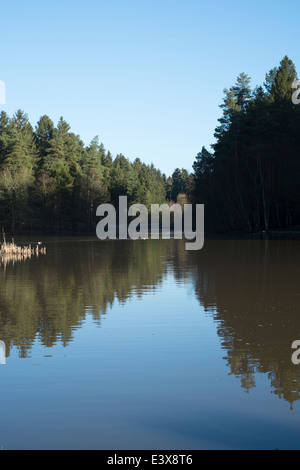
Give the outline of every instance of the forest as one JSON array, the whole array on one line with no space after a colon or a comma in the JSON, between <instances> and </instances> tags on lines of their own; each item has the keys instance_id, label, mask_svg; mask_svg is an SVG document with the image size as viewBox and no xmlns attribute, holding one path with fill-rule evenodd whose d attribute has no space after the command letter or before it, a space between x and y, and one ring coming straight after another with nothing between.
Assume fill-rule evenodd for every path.
<instances>
[{"instance_id":1,"label":"forest","mask_svg":"<svg viewBox=\"0 0 300 470\"><path fill-rule=\"evenodd\" d=\"M56 127L51 119L46 115L42 116L34 129L29 121L28 116L19 109L11 119L3 110L0 115L0 222L3 229L14 232L38 230L49 233L67 231L75 232L79 231L94 230L96 225L96 210L99 204L107 202L117 204L120 195L126 195L130 204L138 203L144 204L149 208L151 204L159 204L176 200L179 193L187 193L187 188L191 177L186 170L176 169L170 178L152 165L147 165L137 158L132 163L120 153L114 159L110 152L105 149L98 137L94 138L89 145L85 146L80 137L72 132L69 124L61 117Z\"/></svg>"},{"instance_id":2,"label":"forest","mask_svg":"<svg viewBox=\"0 0 300 470\"><path fill-rule=\"evenodd\" d=\"M300 105L294 104L297 93L293 88L297 75L294 63L285 55L279 66L267 72L264 84L251 89L249 76L243 73L238 76L235 85L224 91L224 98L221 106L223 113L215 130L215 142L212 146L212 151L208 151L204 146L198 154L194 163L194 202L205 203L206 223L214 232L231 232L235 231L250 233L261 231L279 231L300 229Z\"/></svg>"},{"instance_id":3,"label":"forest","mask_svg":"<svg viewBox=\"0 0 300 470\"><path fill-rule=\"evenodd\" d=\"M146 205L168 203L200 203L205 205L205 224L208 231L224 233L237 232L251 233L260 231L300 229L300 105L294 104L292 98L294 91L292 86L297 78L296 67L286 55L279 65L268 72L263 85L251 89L249 76L241 72L232 88L224 90L224 99L220 106L222 113L214 134L215 142L208 151L204 146L195 158L192 173L183 168L176 168L172 175L167 176L152 164L144 164L139 157L132 162L121 153L114 158L96 136L87 147L78 135L73 133L69 124L61 117L57 125L47 115L41 116L34 129L26 113L19 109L11 118L3 110L0 115L0 222L2 229L15 233L38 230L49 233L69 231L75 232L96 230L96 210L99 204L110 202L117 205L119 196L127 195L129 204L139 203ZM193 161L193 156L183 155L183 161Z\"/></svg>"}]
</instances>

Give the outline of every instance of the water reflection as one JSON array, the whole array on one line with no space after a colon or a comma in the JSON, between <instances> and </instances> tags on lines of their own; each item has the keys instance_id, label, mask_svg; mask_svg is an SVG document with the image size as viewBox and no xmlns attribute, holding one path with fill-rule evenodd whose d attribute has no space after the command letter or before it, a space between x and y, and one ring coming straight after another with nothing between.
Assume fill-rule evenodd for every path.
<instances>
[{"instance_id":1,"label":"water reflection","mask_svg":"<svg viewBox=\"0 0 300 470\"><path fill-rule=\"evenodd\" d=\"M300 398L300 369L291 362L291 346L294 339L298 339L300 334L300 293L298 280L300 275L299 258L300 243L296 241L265 240L261 241L211 241L208 248L197 257L199 267L195 281L195 290L200 303L209 311L212 305L216 306L214 317L223 348L226 352L226 360L231 373L240 379L242 387L248 392L256 385L255 373L267 374L271 387L271 391L291 404Z\"/></svg>"},{"instance_id":2,"label":"water reflection","mask_svg":"<svg viewBox=\"0 0 300 470\"><path fill-rule=\"evenodd\" d=\"M49 347L59 341L66 345L72 338L73 330L79 327L85 319L87 310L100 325L101 318L113 304L115 300L125 303L134 292L140 296L149 288L155 289L162 281L163 274L167 272L167 267L172 250L171 242L164 243L114 242L79 242L67 241L55 243L49 242L47 246L47 258L32 259L29 263L6 266L6 270L0 270L0 336L6 343L8 356L12 346L17 346L21 356L26 358L37 334L42 344Z\"/></svg>"},{"instance_id":3,"label":"water reflection","mask_svg":"<svg viewBox=\"0 0 300 470\"><path fill-rule=\"evenodd\" d=\"M47 256L0 269L0 338L5 342L7 357L13 345L18 348L20 357L27 357L37 336L42 344L50 347L60 340L65 346L72 340L74 331L82 325L88 312L97 324L101 326L101 319L116 301L124 303L134 295L141 297L148 291L152 291L162 286L165 278L171 273L176 282L187 280L193 283L195 296L208 314L213 316L217 333L220 339L229 373L237 377L248 394L256 384L256 373L263 373L268 377L271 391L291 404L300 398L300 369L291 362L291 345L300 335L300 293L298 280L300 275L299 258L300 242L276 240L207 240L204 249L198 252L187 252L183 241L166 240L98 242L100 241L71 240L47 241Z\"/></svg>"}]
</instances>

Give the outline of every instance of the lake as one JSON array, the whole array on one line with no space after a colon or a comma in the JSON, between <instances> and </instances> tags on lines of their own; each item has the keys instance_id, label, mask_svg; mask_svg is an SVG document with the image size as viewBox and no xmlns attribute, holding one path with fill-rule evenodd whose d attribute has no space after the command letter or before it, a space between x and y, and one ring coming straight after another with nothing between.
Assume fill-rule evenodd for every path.
<instances>
[{"instance_id":1,"label":"lake","mask_svg":"<svg viewBox=\"0 0 300 470\"><path fill-rule=\"evenodd\" d=\"M47 248L47 255L0 266L0 338L6 345L6 365L0 365L1 405L0 449L66 449L145 450L248 449L298 449L300 420L300 365L294 365L291 359L293 342L300 339L300 240L234 240L208 239L200 252L186 251L184 240L101 241L88 237L50 237L42 240ZM15 239L20 243L36 242L36 239Z\"/></svg>"}]
</instances>

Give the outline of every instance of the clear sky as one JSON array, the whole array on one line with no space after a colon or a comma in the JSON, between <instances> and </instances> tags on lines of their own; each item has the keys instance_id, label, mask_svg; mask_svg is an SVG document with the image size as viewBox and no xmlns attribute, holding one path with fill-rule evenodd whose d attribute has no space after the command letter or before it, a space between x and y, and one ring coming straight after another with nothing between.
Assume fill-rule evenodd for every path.
<instances>
[{"instance_id":1,"label":"clear sky","mask_svg":"<svg viewBox=\"0 0 300 470\"><path fill-rule=\"evenodd\" d=\"M299 28L300 0L281 1L261 0L242 1L238 0L55 0L50 1L22 0L0 1L0 80L5 81L7 89L6 105L0 105L11 117L17 109L24 109L34 127L41 115L46 114L57 124L60 115L71 125L71 129L87 144L97 135L114 157L120 152L133 161L137 156L147 163L153 163L169 176L176 167L191 169L195 157L204 144L208 149L214 140L213 134L221 113L219 106L222 102L224 88L234 84L239 73L244 72L252 77L252 86L263 84L266 73L288 55L300 71L300 47Z\"/></svg>"}]
</instances>

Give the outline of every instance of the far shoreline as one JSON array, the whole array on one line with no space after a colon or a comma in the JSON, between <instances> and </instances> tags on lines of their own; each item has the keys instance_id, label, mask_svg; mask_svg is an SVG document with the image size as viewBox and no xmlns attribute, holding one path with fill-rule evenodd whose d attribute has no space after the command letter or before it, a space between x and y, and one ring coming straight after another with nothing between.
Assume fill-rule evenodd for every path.
<instances>
[{"instance_id":1,"label":"far shoreline","mask_svg":"<svg viewBox=\"0 0 300 470\"><path fill-rule=\"evenodd\" d=\"M233 240L258 240L287 239L285 240L300 239L300 230L273 230L271 231L261 231L252 233L238 232L215 232L209 231L205 232L205 239L208 240L216 239ZM14 232L6 231L5 234L7 239L27 237L68 237L73 238L83 236L95 238L97 240L96 230L84 230L55 230L51 231L37 230L15 230ZM174 239L173 234L171 229L171 239ZM158 233L162 233L161 227ZM148 240L152 240L150 234ZM119 241L118 237L117 239L112 241ZM161 238L155 241L163 240ZM185 238L183 232L183 240Z\"/></svg>"}]
</instances>

